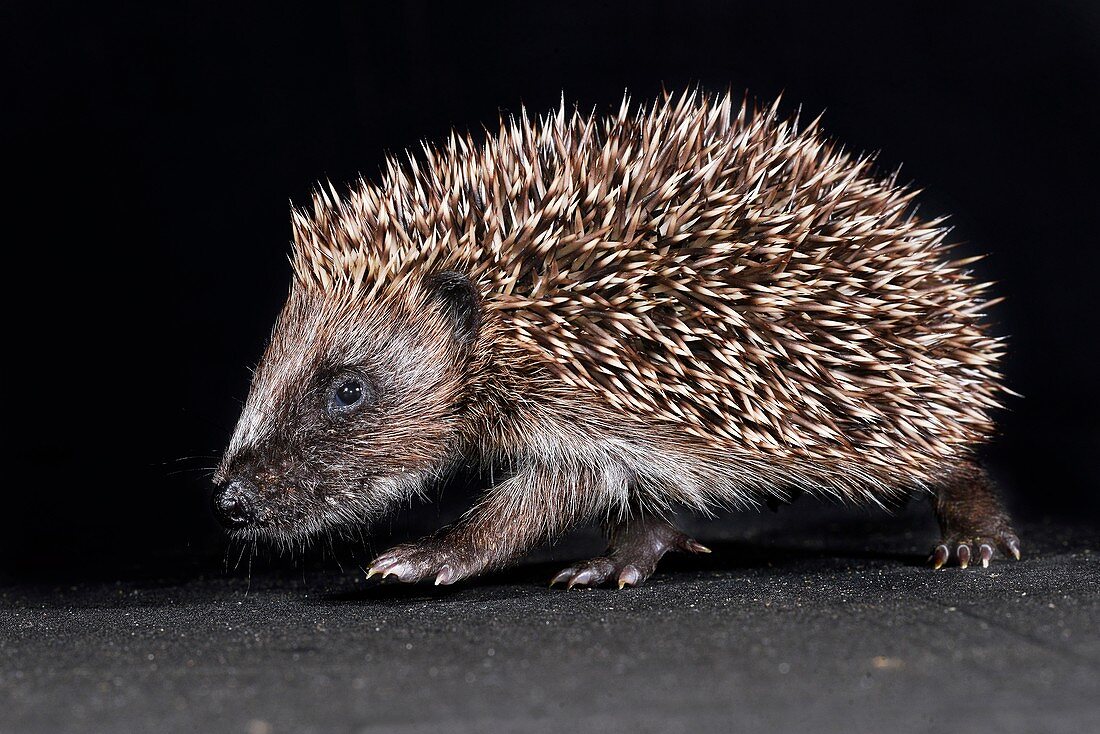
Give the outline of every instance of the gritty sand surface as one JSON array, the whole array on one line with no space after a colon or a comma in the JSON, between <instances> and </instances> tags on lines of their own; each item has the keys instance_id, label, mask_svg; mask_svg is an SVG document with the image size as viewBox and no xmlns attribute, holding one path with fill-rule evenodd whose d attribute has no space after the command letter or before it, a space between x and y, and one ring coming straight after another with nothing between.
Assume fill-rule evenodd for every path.
<instances>
[{"instance_id":1,"label":"gritty sand surface","mask_svg":"<svg viewBox=\"0 0 1100 734\"><path fill-rule=\"evenodd\" d=\"M545 581L572 554L592 549L592 537L577 538L512 571L451 589L366 584L357 569L326 564L304 571L195 569L162 575L153 567L122 580L49 582L23 578L0 592L0 732L239 732L250 734L285 732L873 732L988 731L996 734L1095 731L1100 718L1100 556L1092 524L1022 523L1025 559L1018 563L998 561L989 569L931 571L922 566L933 530L925 507L896 517L795 507L779 512L695 527L715 552L707 557L670 559L648 586L625 590L547 590Z\"/></svg>"}]
</instances>

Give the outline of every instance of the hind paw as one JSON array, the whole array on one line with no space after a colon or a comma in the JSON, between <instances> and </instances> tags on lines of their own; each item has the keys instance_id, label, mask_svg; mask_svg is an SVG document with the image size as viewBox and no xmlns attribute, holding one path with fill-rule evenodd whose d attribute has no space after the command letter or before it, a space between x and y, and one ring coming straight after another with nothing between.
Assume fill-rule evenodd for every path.
<instances>
[{"instance_id":1,"label":"hind paw","mask_svg":"<svg viewBox=\"0 0 1100 734\"><path fill-rule=\"evenodd\" d=\"M613 551L607 556L594 558L571 566L558 573L550 582L550 586L565 582L567 590L576 586L593 587L614 581L620 590L627 586L638 586L651 576L664 554L673 550L691 553L710 553L709 549L666 523L655 521L650 521L620 526L613 534Z\"/></svg>"},{"instance_id":2,"label":"hind paw","mask_svg":"<svg viewBox=\"0 0 1100 734\"><path fill-rule=\"evenodd\" d=\"M633 564L618 562L609 557L598 557L568 567L556 575L550 582L550 586L560 583L565 583L568 590L575 586L592 587L599 586L614 579L620 589L628 585L636 586L651 575L652 570L645 574Z\"/></svg>"},{"instance_id":3,"label":"hind paw","mask_svg":"<svg viewBox=\"0 0 1100 734\"><path fill-rule=\"evenodd\" d=\"M929 561L934 569L940 569L946 565L955 564L964 569L973 564L986 568L996 554L998 548L1004 557L1019 560L1021 556L1019 540L1012 532L1005 532L995 536L960 537L946 538L933 548Z\"/></svg>"}]
</instances>

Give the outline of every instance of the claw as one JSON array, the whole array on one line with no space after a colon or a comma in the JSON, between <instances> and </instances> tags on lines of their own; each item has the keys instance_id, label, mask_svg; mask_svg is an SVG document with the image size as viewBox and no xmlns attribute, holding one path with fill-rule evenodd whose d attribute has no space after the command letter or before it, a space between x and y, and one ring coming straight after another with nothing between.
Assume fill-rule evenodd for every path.
<instances>
[{"instance_id":1,"label":"claw","mask_svg":"<svg viewBox=\"0 0 1100 734\"><path fill-rule=\"evenodd\" d=\"M949 548L945 545L941 544L935 548L932 556L930 560L933 562L933 569L941 569L946 563L949 557Z\"/></svg>"},{"instance_id":2,"label":"claw","mask_svg":"<svg viewBox=\"0 0 1100 734\"><path fill-rule=\"evenodd\" d=\"M969 546L965 544L960 544L956 551L960 568L966 569L969 565L971 554Z\"/></svg>"},{"instance_id":3,"label":"claw","mask_svg":"<svg viewBox=\"0 0 1100 734\"><path fill-rule=\"evenodd\" d=\"M401 564L388 553L374 559L367 573L367 580L379 574L383 581L391 575L397 575L400 579L399 572Z\"/></svg>"},{"instance_id":4,"label":"claw","mask_svg":"<svg viewBox=\"0 0 1100 734\"><path fill-rule=\"evenodd\" d=\"M592 579L594 573L590 570L586 569L577 574L572 577L567 585L567 589L571 589L576 585L587 586Z\"/></svg>"},{"instance_id":5,"label":"claw","mask_svg":"<svg viewBox=\"0 0 1100 734\"><path fill-rule=\"evenodd\" d=\"M710 549L697 541L689 538L690 539L685 540L682 545L684 550L694 553L704 553L708 554L712 552Z\"/></svg>"},{"instance_id":6,"label":"claw","mask_svg":"<svg viewBox=\"0 0 1100 734\"><path fill-rule=\"evenodd\" d=\"M382 564L379 569L382 574L382 579L384 580L392 576L400 581L406 581L406 575L412 570L404 561L391 561L387 564Z\"/></svg>"},{"instance_id":7,"label":"claw","mask_svg":"<svg viewBox=\"0 0 1100 734\"><path fill-rule=\"evenodd\" d=\"M434 585L448 585L453 584L456 579L457 574L453 568L448 564L444 564L440 569L435 578Z\"/></svg>"},{"instance_id":8,"label":"claw","mask_svg":"<svg viewBox=\"0 0 1100 734\"><path fill-rule=\"evenodd\" d=\"M1008 542L1008 547L1010 551L1016 560L1020 560L1021 556L1019 541L1015 539L1013 539Z\"/></svg>"},{"instance_id":9,"label":"claw","mask_svg":"<svg viewBox=\"0 0 1100 734\"><path fill-rule=\"evenodd\" d=\"M618 577L617 583L620 590L627 586L636 586L641 580L641 573L634 565L630 564L623 568Z\"/></svg>"},{"instance_id":10,"label":"claw","mask_svg":"<svg viewBox=\"0 0 1100 734\"><path fill-rule=\"evenodd\" d=\"M980 547L980 557L982 568L988 568L991 559L993 554L993 548L987 544L982 544Z\"/></svg>"},{"instance_id":11,"label":"claw","mask_svg":"<svg viewBox=\"0 0 1100 734\"><path fill-rule=\"evenodd\" d=\"M560 572L551 579L549 586L552 588L555 584L567 581L570 578L574 571L573 567L569 567Z\"/></svg>"}]
</instances>

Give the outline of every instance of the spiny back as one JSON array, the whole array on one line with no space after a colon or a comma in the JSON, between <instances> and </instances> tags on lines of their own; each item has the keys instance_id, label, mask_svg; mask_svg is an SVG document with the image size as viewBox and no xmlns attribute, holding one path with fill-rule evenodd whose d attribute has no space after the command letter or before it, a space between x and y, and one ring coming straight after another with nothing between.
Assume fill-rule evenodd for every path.
<instances>
[{"instance_id":1,"label":"spiny back","mask_svg":"<svg viewBox=\"0 0 1100 734\"><path fill-rule=\"evenodd\" d=\"M323 290L336 299L391 296L429 272L454 268L475 279L505 333L569 383L632 415L670 423L714 446L735 446L796 460L852 462L853 457L887 471L923 468L987 438L992 429L988 411L998 405L1000 344L980 322L985 287L964 270L970 260L948 261L942 222L921 220L910 212L915 192L872 175L869 158L854 159L821 137L815 122L803 128L775 113L733 106L730 100L689 93L634 110L626 100L611 117L559 111L544 119L508 118L481 145L453 134L442 148L427 147L403 165L390 159L380 184L360 183L345 200L325 190L316 195L312 212L294 214L296 286Z\"/></svg>"}]
</instances>

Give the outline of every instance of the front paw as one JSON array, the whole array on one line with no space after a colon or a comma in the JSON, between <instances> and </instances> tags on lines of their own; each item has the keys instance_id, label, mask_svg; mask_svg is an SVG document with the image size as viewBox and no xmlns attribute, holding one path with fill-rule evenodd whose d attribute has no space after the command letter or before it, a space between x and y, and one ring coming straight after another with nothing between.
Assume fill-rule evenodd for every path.
<instances>
[{"instance_id":1,"label":"front paw","mask_svg":"<svg viewBox=\"0 0 1100 734\"><path fill-rule=\"evenodd\" d=\"M367 575L367 579L379 573L384 579L393 577L402 582L413 583L434 578L434 585L448 585L474 575L483 569L484 565L460 556L445 540L437 538L426 538L414 543L399 545L382 554L371 563Z\"/></svg>"}]
</instances>

